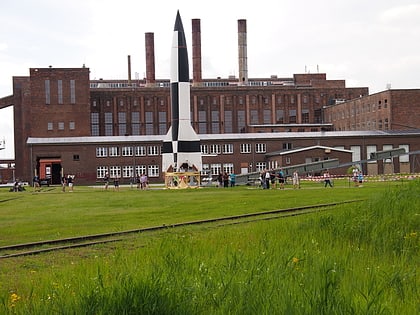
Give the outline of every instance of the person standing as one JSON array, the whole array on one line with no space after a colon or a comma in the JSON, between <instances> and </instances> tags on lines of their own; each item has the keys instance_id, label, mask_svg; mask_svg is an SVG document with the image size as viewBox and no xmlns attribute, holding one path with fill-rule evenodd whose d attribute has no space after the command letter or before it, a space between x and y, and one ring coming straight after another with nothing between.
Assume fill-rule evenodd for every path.
<instances>
[{"instance_id":1,"label":"person standing","mask_svg":"<svg viewBox=\"0 0 420 315\"><path fill-rule=\"evenodd\" d=\"M109 173L106 173L104 177L104 189L107 190L109 185Z\"/></svg>"},{"instance_id":2,"label":"person standing","mask_svg":"<svg viewBox=\"0 0 420 315\"><path fill-rule=\"evenodd\" d=\"M331 178L328 170L327 169L324 173L324 183L325 183L324 187L327 187L327 185L330 185L328 186L333 187L331 182Z\"/></svg>"},{"instance_id":3,"label":"person standing","mask_svg":"<svg viewBox=\"0 0 420 315\"><path fill-rule=\"evenodd\" d=\"M114 190L119 191L119 177L115 176L113 181L114 185Z\"/></svg>"},{"instance_id":4,"label":"person standing","mask_svg":"<svg viewBox=\"0 0 420 315\"><path fill-rule=\"evenodd\" d=\"M67 183L67 178L63 175L61 178L62 192L65 192L66 187Z\"/></svg>"},{"instance_id":5,"label":"person standing","mask_svg":"<svg viewBox=\"0 0 420 315\"><path fill-rule=\"evenodd\" d=\"M236 182L236 175L233 173L231 173L230 176L230 186L233 187L235 186Z\"/></svg>"},{"instance_id":6,"label":"person standing","mask_svg":"<svg viewBox=\"0 0 420 315\"><path fill-rule=\"evenodd\" d=\"M285 178L284 174L283 169L280 169L279 173L278 174L278 179L280 187L280 189L284 189Z\"/></svg>"},{"instance_id":7,"label":"person standing","mask_svg":"<svg viewBox=\"0 0 420 315\"><path fill-rule=\"evenodd\" d=\"M297 171L298 170L294 170L292 179L293 183L293 187L294 189L299 188L300 188L300 184L299 175Z\"/></svg>"},{"instance_id":8,"label":"person standing","mask_svg":"<svg viewBox=\"0 0 420 315\"><path fill-rule=\"evenodd\" d=\"M226 171L225 173L224 171L223 176L223 186L224 188L228 188L229 186L229 176Z\"/></svg>"},{"instance_id":9,"label":"person standing","mask_svg":"<svg viewBox=\"0 0 420 315\"><path fill-rule=\"evenodd\" d=\"M265 173L265 187L266 189L270 189L270 185L271 175L268 169L267 169Z\"/></svg>"},{"instance_id":10,"label":"person standing","mask_svg":"<svg viewBox=\"0 0 420 315\"><path fill-rule=\"evenodd\" d=\"M69 188L69 191L72 192L73 192L74 180L74 176L70 175L68 175L67 180L67 184Z\"/></svg>"}]
</instances>

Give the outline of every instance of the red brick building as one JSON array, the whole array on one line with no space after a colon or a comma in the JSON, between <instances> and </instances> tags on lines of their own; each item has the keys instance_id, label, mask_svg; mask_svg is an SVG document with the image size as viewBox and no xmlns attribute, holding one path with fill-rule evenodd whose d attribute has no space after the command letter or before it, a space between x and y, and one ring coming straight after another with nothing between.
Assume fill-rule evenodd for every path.
<instances>
[{"instance_id":1,"label":"red brick building","mask_svg":"<svg viewBox=\"0 0 420 315\"><path fill-rule=\"evenodd\" d=\"M408 89L400 90L388 90L370 95L350 100L343 103L333 105L325 107L325 121L330 122L334 124L334 130L414 130L420 128L420 89Z\"/></svg>"},{"instance_id":2,"label":"red brick building","mask_svg":"<svg viewBox=\"0 0 420 315\"><path fill-rule=\"evenodd\" d=\"M201 140L203 172L217 174L221 171L244 173L279 166L280 162L271 153L316 146L333 148L327 156L324 150L300 150L287 154L289 163L298 164L304 161L337 158L348 162L350 150L352 162L367 159L371 152L403 147L409 152L420 151L420 125L416 116L419 106L413 90L386 91L370 96L367 87L346 87L345 80L328 80L325 73L297 74L289 78L248 78L246 59L239 55L241 79L235 77L208 79L201 78L201 56L199 20L193 20L193 79L191 83L191 122ZM128 182L135 173L146 173L152 181L162 181L160 147L170 125L171 118L169 80L156 80L154 73L154 38L152 33L146 33L146 78L131 80L130 60L127 80L89 80L89 68L31 68L28 77L13 77L13 95L0 99L0 108L14 106L16 176L29 181L36 174L49 178L52 183L58 183L62 173L75 174L78 182L84 184L97 182L107 172ZM415 154L392 159L392 171L420 172ZM381 173L387 170L380 163L364 165L364 173ZM370 118L369 129L365 113L378 115L378 104L382 115ZM418 129L400 133L391 130L403 130L401 124ZM244 32L244 20L239 20L239 31ZM383 128L378 128L381 119Z\"/></svg>"}]
</instances>

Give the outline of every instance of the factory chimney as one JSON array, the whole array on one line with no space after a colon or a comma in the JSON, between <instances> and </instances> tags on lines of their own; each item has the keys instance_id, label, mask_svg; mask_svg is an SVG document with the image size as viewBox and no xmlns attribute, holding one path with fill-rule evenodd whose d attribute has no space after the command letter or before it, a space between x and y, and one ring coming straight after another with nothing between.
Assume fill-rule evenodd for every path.
<instances>
[{"instance_id":1,"label":"factory chimney","mask_svg":"<svg viewBox=\"0 0 420 315\"><path fill-rule=\"evenodd\" d=\"M246 20L242 19L238 21L238 49L239 55L238 53L239 67L239 85L248 85L248 78L247 55L247 39Z\"/></svg>"},{"instance_id":2,"label":"factory chimney","mask_svg":"<svg viewBox=\"0 0 420 315\"><path fill-rule=\"evenodd\" d=\"M128 84L131 85L131 56L129 55L127 56L128 62Z\"/></svg>"},{"instance_id":3,"label":"factory chimney","mask_svg":"<svg viewBox=\"0 0 420 315\"><path fill-rule=\"evenodd\" d=\"M147 32L149 33L145 33L145 41L146 63L146 86L154 86L155 84L155 66L154 45L154 33Z\"/></svg>"},{"instance_id":4,"label":"factory chimney","mask_svg":"<svg viewBox=\"0 0 420 315\"><path fill-rule=\"evenodd\" d=\"M201 85L202 79L202 72L201 49L201 30L200 19L192 19L192 50L193 72L193 86L197 86Z\"/></svg>"}]
</instances>

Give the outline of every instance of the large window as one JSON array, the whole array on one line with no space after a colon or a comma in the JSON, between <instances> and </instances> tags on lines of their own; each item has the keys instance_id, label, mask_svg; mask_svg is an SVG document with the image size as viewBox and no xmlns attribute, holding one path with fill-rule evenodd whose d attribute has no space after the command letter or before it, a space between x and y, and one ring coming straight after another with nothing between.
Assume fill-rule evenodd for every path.
<instances>
[{"instance_id":1,"label":"large window","mask_svg":"<svg viewBox=\"0 0 420 315\"><path fill-rule=\"evenodd\" d=\"M227 173L227 174L231 174L234 173L234 164L232 163L224 163L223 166L223 171Z\"/></svg>"},{"instance_id":2,"label":"large window","mask_svg":"<svg viewBox=\"0 0 420 315\"><path fill-rule=\"evenodd\" d=\"M108 167L106 166L98 166L97 169L97 178L104 178L106 173L108 172Z\"/></svg>"},{"instance_id":3,"label":"large window","mask_svg":"<svg viewBox=\"0 0 420 315\"><path fill-rule=\"evenodd\" d=\"M119 147L110 147L109 150L109 156L114 157L115 157L120 155L119 151Z\"/></svg>"},{"instance_id":4,"label":"large window","mask_svg":"<svg viewBox=\"0 0 420 315\"><path fill-rule=\"evenodd\" d=\"M211 145L210 146L210 154L220 154L221 152L220 145L218 144L213 144Z\"/></svg>"},{"instance_id":5,"label":"large window","mask_svg":"<svg viewBox=\"0 0 420 315\"><path fill-rule=\"evenodd\" d=\"M147 111L146 113L145 111L146 127L146 135L153 135L153 112Z\"/></svg>"},{"instance_id":6,"label":"large window","mask_svg":"<svg viewBox=\"0 0 420 315\"><path fill-rule=\"evenodd\" d=\"M46 104L50 104L51 100L50 89L50 80L45 80L45 102Z\"/></svg>"},{"instance_id":7,"label":"large window","mask_svg":"<svg viewBox=\"0 0 420 315\"><path fill-rule=\"evenodd\" d=\"M135 168L136 174L143 175L141 174L146 174L147 169L146 165L136 165Z\"/></svg>"},{"instance_id":8,"label":"large window","mask_svg":"<svg viewBox=\"0 0 420 315\"><path fill-rule=\"evenodd\" d=\"M118 112L118 131L120 136L123 136L127 134L126 117L126 112Z\"/></svg>"},{"instance_id":9,"label":"large window","mask_svg":"<svg viewBox=\"0 0 420 315\"><path fill-rule=\"evenodd\" d=\"M376 152L377 150L376 145L369 145L365 147L367 148L366 149L367 159L370 159L370 154ZM376 161L369 161L371 162L367 162L370 163L376 163Z\"/></svg>"},{"instance_id":10,"label":"large window","mask_svg":"<svg viewBox=\"0 0 420 315\"><path fill-rule=\"evenodd\" d=\"M260 172L266 169L266 162L256 162L256 171L259 172Z\"/></svg>"},{"instance_id":11,"label":"large window","mask_svg":"<svg viewBox=\"0 0 420 315\"><path fill-rule=\"evenodd\" d=\"M76 89L75 84L75 80L70 80L70 102L71 104L75 104L76 102L76 97L75 93Z\"/></svg>"},{"instance_id":12,"label":"large window","mask_svg":"<svg viewBox=\"0 0 420 315\"><path fill-rule=\"evenodd\" d=\"M122 174L124 178L130 178L134 177L133 170L133 166L123 166L122 170Z\"/></svg>"},{"instance_id":13,"label":"large window","mask_svg":"<svg viewBox=\"0 0 420 315\"><path fill-rule=\"evenodd\" d=\"M220 174L222 170L221 168L221 164L220 163L210 164L211 175L216 175Z\"/></svg>"},{"instance_id":14,"label":"large window","mask_svg":"<svg viewBox=\"0 0 420 315\"><path fill-rule=\"evenodd\" d=\"M206 111L202 110L198 112L199 119L199 123L198 121L199 127L199 133L202 134L206 134L207 132L207 126Z\"/></svg>"},{"instance_id":15,"label":"large window","mask_svg":"<svg viewBox=\"0 0 420 315\"><path fill-rule=\"evenodd\" d=\"M106 112L105 115L105 136L113 136L113 116L111 112Z\"/></svg>"},{"instance_id":16,"label":"large window","mask_svg":"<svg viewBox=\"0 0 420 315\"><path fill-rule=\"evenodd\" d=\"M233 144L223 144L222 147L222 153L225 154L233 154Z\"/></svg>"},{"instance_id":17,"label":"large window","mask_svg":"<svg viewBox=\"0 0 420 315\"><path fill-rule=\"evenodd\" d=\"M159 155L159 147L157 146L149 146L148 149L148 155L150 156L154 156Z\"/></svg>"},{"instance_id":18,"label":"large window","mask_svg":"<svg viewBox=\"0 0 420 315\"><path fill-rule=\"evenodd\" d=\"M159 165L148 165L148 177L159 177Z\"/></svg>"},{"instance_id":19,"label":"large window","mask_svg":"<svg viewBox=\"0 0 420 315\"><path fill-rule=\"evenodd\" d=\"M400 155L399 157L399 161L405 163L409 162L409 155L407 154L403 155ZM399 145L399 148L404 148L406 153L410 152L409 151L409 145L405 144L401 144L403 145Z\"/></svg>"},{"instance_id":20,"label":"large window","mask_svg":"<svg viewBox=\"0 0 420 315\"><path fill-rule=\"evenodd\" d=\"M208 145L202 144L200 145L201 153L204 154L209 154Z\"/></svg>"},{"instance_id":21,"label":"large window","mask_svg":"<svg viewBox=\"0 0 420 315\"><path fill-rule=\"evenodd\" d=\"M94 136L98 136L100 135L99 128L99 113L91 113L91 135Z\"/></svg>"},{"instance_id":22,"label":"large window","mask_svg":"<svg viewBox=\"0 0 420 315\"><path fill-rule=\"evenodd\" d=\"M251 144L247 143L243 144L240 144L240 153L251 153Z\"/></svg>"},{"instance_id":23,"label":"large window","mask_svg":"<svg viewBox=\"0 0 420 315\"><path fill-rule=\"evenodd\" d=\"M135 156L146 156L146 146L136 146L135 149Z\"/></svg>"},{"instance_id":24,"label":"large window","mask_svg":"<svg viewBox=\"0 0 420 315\"><path fill-rule=\"evenodd\" d=\"M109 169L109 174L111 178L121 178L121 167L119 166L110 166Z\"/></svg>"},{"instance_id":25,"label":"large window","mask_svg":"<svg viewBox=\"0 0 420 315\"><path fill-rule=\"evenodd\" d=\"M232 133L233 131L233 122L232 111L230 110L228 111L224 111L224 132L227 133Z\"/></svg>"},{"instance_id":26,"label":"large window","mask_svg":"<svg viewBox=\"0 0 420 315\"><path fill-rule=\"evenodd\" d=\"M163 111L162 111L160 112L159 113L159 134L162 135L166 134L168 130L167 125L167 113Z\"/></svg>"},{"instance_id":27,"label":"large window","mask_svg":"<svg viewBox=\"0 0 420 315\"><path fill-rule=\"evenodd\" d=\"M266 151L266 144L264 143L256 143L255 146L255 152L258 153L265 153Z\"/></svg>"},{"instance_id":28,"label":"large window","mask_svg":"<svg viewBox=\"0 0 420 315\"><path fill-rule=\"evenodd\" d=\"M140 135L140 113L138 112L132 112L131 115L131 121L132 135Z\"/></svg>"},{"instance_id":29,"label":"large window","mask_svg":"<svg viewBox=\"0 0 420 315\"><path fill-rule=\"evenodd\" d=\"M62 80L58 80L57 83L58 102L58 104L63 104L63 89Z\"/></svg>"},{"instance_id":30,"label":"large window","mask_svg":"<svg viewBox=\"0 0 420 315\"><path fill-rule=\"evenodd\" d=\"M107 153L108 151L106 147L97 147L96 150L96 157L107 157L108 153Z\"/></svg>"},{"instance_id":31,"label":"large window","mask_svg":"<svg viewBox=\"0 0 420 315\"><path fill-rule=\"evenodd\" d=\"M133 147L122 147L122 156L133 156Z\"/></svg>"},{"instance_id":32,"label":"large window","mask_svg":"<svg viewBox=\"0 0 420 315\"><path fill-rule=\"evenodd\" d=\"M245 132L246 121L245 120L245 111L243 110L238 110L237 113L237 121L239 132Z\"/></svg>"}]
</instances>

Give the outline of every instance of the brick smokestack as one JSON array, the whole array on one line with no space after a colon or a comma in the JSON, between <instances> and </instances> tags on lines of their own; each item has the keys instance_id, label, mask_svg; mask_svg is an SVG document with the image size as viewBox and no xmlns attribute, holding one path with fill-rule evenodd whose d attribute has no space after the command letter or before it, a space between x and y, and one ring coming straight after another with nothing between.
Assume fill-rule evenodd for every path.
<instances>
[{"instance_id":1,"label":"brick smokestack","mask_svg":"<svg viewBox=\"0 0 420 315\"><path fill-rule=\"evenodd\" d=\"M128 61L127 59L128 63L128 83L130 86L131 82L131 57L129 54L127 57Z\"/></svg>"},{"instance_id":2,"label":"brick smokestack","mask_svg":"<svg viewBox=\"0 0 420 315\"><path fill-rule=\"evenodd\" d=\"M154 86L155 82L155 65L154 44L154 33L147 32L149 33L145 33L145 41L146 63L146 86Z\"/></svg>"},{"instance_id":3,"label":"brick smokestack","mask_svg":"<svg viewBox=\"0 0 420 315\"><path fill-rule=\"evenodd\" d=\"M200 19L192 19L192 50L193 72L193 85L200 85L202 81L202 70L201 47L201 28Z\"/></svg>"},{"instance_id":4,"label":"brick smokestack","mask_svg":"<svg viewBox=\"0 0 420 315\"><path fill-rule=\"evenodd\" d=\"M248 78L247 55L247 33L246 20L242 19L238 21L238 47L239 75L239 85L248 85Z\"/></svg>"}]
</instances>

